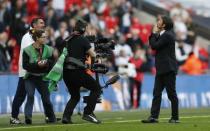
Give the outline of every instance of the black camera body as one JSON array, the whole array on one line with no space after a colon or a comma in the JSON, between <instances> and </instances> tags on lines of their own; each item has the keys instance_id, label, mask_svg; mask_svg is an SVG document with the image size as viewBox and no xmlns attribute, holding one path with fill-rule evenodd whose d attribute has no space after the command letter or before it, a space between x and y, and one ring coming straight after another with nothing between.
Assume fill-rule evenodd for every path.
<instances>
[{"instance_id":1,"label":"black camera body","mask_svg":"<svg viewBox=\"0 0 210 131\"><path fill-rule=\"evenodd\" d=\"M112 54L112 50L114 50L115 44L116 43L112 40L110 40L106 38L99 38L101 39L96 40L95 44L95 48L96 52L100 54L100 53L103 54L107 54L107 56L113 55Z\"/></svg>"},{"instance_id":2,"label":"black camera body","mask_svg":"<svg viewBox=\"0 0 210 131\"><path fill-rule=\"evenodd\" d=\"M113 52L112 50L114 50L115 46L115 41L113 40L111 40L107 38L102 38L96 39L96 37L94 36L86 36L86 37L90 42L94 44L94 47L98 58L99 57L104 58L112 56Z\"/></svg>"},{"instance_id":3,"label":"black camera body","mask_svg":"<svg viewBox=\"0 0 210 131\"><path fill-rule=\"evenodd\" d=\"M107 38L100 38L98 39L94 36L86 36L86 37L90 42L94 44L95 51L96 53L96 57L99 58L107 58L112 56L115 45L115 44L114 40L111 40ZM97 73L101 73L104 74L108 72L108 68L105 64L93 63L91 67L91 71L92 70Z\"/></svg>"},{"instance_id":4,"label":"black camera body","mask_svg":"<svg viewBox=\"0 0 210 131\"><path fill-rule=\"evenodd\" d=\"M107 73L109 69L108 68L105 64L97 63L93 63L91 66L91 70L98 73L105 74Z\"/></svg>"}]
</instances>

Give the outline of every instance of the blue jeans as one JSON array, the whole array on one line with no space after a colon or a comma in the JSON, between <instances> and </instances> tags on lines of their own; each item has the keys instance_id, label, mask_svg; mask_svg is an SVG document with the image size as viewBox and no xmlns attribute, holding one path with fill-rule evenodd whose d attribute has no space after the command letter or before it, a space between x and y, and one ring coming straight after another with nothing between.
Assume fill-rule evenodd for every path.
<instances>
[{"instance_id":1,"label":"blue jeans","mask_svg":"<svg viewBox=\"0 0 210 131\"><path fill-rule=\"evenodd\" d=\"M27 95L27 101L25 107L25 117L28 118L32 118L32 113L34 101L34 98L35 88L37 89L41 96L42 101L44 109L45 114L49 119L49 121L54 121L55 119L55 115L54 113L52 104L50 100L50 94L48 90L48 82L44 81L43 81L41 77L30 76L30 77L25 80L25 87Z\"/></svg>"}]
</instances>

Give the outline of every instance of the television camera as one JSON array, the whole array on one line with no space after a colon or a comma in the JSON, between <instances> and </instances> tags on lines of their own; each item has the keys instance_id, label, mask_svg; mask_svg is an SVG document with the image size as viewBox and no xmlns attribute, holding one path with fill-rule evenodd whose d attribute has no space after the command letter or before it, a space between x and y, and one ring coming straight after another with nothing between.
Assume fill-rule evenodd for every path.
<instances>
[{"instance_id":1,"label":"television camera","mask_svg":"<svg viewBox=\"0 0 210 131\"><path fill-rule=\"evenodd\" d=\"M107 38L102 38L96 39L95 36L86 36L86 37L90 42L94 44L94 48L96 53L96 57L97 59L104 58L108 58L112 56L115 45L115 41L114 40L110 40ZM106 65L107 64L99 63L92 63L91 68L91 70L95 72L95 76L96 80L100 86L99 79L99 74L97 73L105 74L107 73L109 69L108 68ZM100 87L103 89L106 88L110 85L115 83L115 82L119 80L120 76L118 75L116 75L112 77L107 81L106 81L104 86ZM88 99L88 96L84 96L83 99L84 99L84 103L87 103ZM97 103L101 103L101 98L98 98L97 101ZM103 92L103 91L101 91L101 95Z\"/></svg>"},{"instance_id":2,"label":"television camera","mask_svg":"<svg viewBox=\"0 0 210 131\"><path fill-rule=\"evenodd\" d=\"M96 39L95 36L86 36L87 39L92 43L93 43L96 54L96 58L98 59L102 59L111 57L112 56L115 45L115 41L114 40L110 40L107 38L102 38ZM97 73L101 73L104 74L108 72L108 68L105 64L101 63L92 63L91 70L92 70Z\"/></svg>"}]
</instances>

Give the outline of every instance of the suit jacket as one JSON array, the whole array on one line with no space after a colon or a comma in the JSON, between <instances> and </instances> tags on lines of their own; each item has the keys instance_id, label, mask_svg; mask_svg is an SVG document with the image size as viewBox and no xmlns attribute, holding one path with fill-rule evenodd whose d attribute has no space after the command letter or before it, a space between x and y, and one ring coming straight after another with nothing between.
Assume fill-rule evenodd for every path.
<instances>
[{"instance_id":1,"label":"suit jacket","mask_svg":"<svg viewBox=\"0 0 210 131\"><path fill-rule=\"evenodd\" d=\"M149 38L149 43L152 49L156 50L155 59L155 64L157 72L157 75L164 74L165 74L172 71L176 73L177 71L177 66L175 54L175 34L171 31L166 31L160 36L157 34L152 33L150 37Z\"/></svg>"}]
</instances>

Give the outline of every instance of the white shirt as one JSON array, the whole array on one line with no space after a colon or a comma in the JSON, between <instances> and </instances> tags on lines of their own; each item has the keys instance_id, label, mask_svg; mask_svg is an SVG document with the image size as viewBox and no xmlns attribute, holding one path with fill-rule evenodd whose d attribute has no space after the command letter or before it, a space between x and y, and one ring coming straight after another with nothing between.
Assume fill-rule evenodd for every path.
<instances>
[{"instance_id":1,"label":"white shirt","mask_svg":"<svg viewBox=\"0 0 210 131\"><path fill-rule=\"evenodd\" d=\"M23 69L22 65L22 61L23 49L30 45L34 43L34 39L33 41L32 37L29 33L28 31L22 38L21 43L21 47L19 57L19 77L24 77L26 73L27 72Z\"/></svg>"},{"instance_id":2,"label":"white shirt","mask_svg":"<svg viewBox=\"0 0 210 131\"><path fill-rule=\"evenodd\" d=\"M128 27L131 26L130 15L129 13L125 13L122 18L123 23L122 21L124 27Z\"/></svg>"},{"instance_id":3,"label":"white shirt","mask_svg":"<svg viewBox=\"0 0 210 131\"><path fill-rule=\"evenodd\" d=\"M177 35L179 32L181 40L185 40L187 37L187 31L188 31L187 27L185 23L181 21L175 21L174 24L174 30Z\"/></svg>"},{"instance_id":4,"label":"white shirt","mask_svg":"<svg viewBox=\"0 0 210 131\"><path fill-rule=\"evenodd\" d=\"M65 6L65 0L53 0L52 3L53 8L56 10L64 10Z\"/></svg>"},{"instance_id":5,"label":"white shirt","mask_svg":"<svg viewBox=\"0 0 210 131\"><path fill-rule=\"evenodd\" d=\"M175 53L177 61L183 61L187 59L189 54L190 54L191 51L192 53L192 46L189 45L185 43L183 45L183 49L185 53L186 54L182 54L178 44L178 42L176 42L175 45Z\"/></svg>"},{"instance_id":6,"label":"white shirt","mask_svg":"<svg viewBox=\"0 0 210 131\"><path fill-rule=\"evenodd\" d=\"M164 30L163 29L160 33L160 36L166 31Z\"/></svg>"},{"instance_id":7,"label":"white shirt","mask_svg":"<svg viewBox=\"0 0 210 131\"><path fill-rule=\"evenodd\" d=\"M119 56L121 50L122 50L127 54L125 55L129 57L129 58L133 56L133 54L130 46L126 44L121 45L123 44L117 44L115 47L114 52L115 56Z\"/></svg>"}]
</instances>

